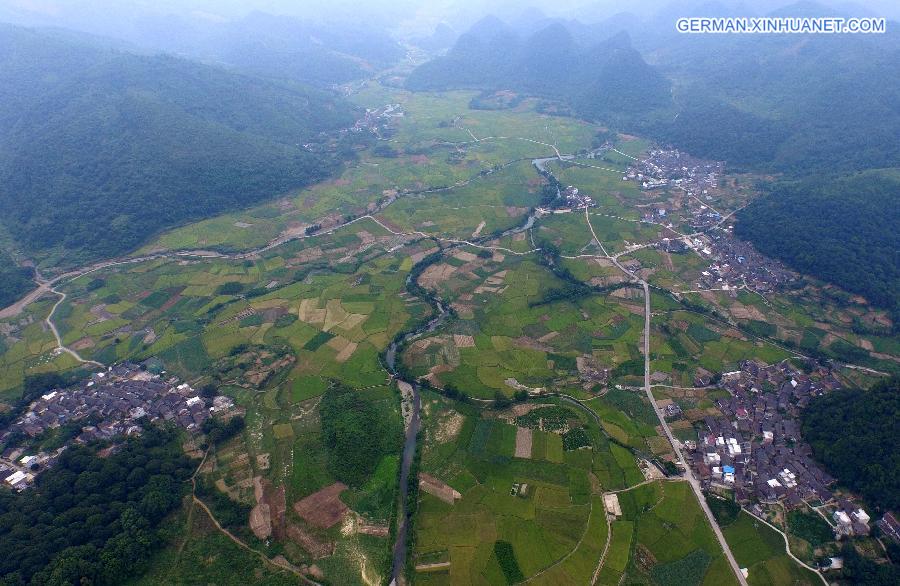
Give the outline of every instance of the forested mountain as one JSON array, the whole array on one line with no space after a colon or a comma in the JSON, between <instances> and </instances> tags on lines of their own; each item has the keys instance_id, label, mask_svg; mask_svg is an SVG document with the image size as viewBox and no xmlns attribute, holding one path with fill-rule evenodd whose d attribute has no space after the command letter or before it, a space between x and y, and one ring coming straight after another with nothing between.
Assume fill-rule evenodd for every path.
<instances>
[{"instance_id":1,"label":"forested mountain","mask_svg":"<svg viewBox=\"0 0 900 586\"><path fill-rule=\"evenodd\" d=\"M900 133L900 33L888 26L888 34L870 35L682 35L652 54L654 64L675 82L679 117L662 124L645 124L644 131L699 155L728 159L734 165L800 175L840 172L900 165L900 143L895 139Z\"/></svg>"},{"instance_id":2,"label":"forested mountain","mask_svg":"<svg viewBox=\"0 0 900 586\"><path fill-rule=\"evenodd\" d=\"M5 307L15 301L28 291L34 288L34 284L32 280L32 271L18 266L4 251L0 250L0 308Z\"/></svg>"},{"instance_id":3,"label":"forested mountain","mask_svg":"<svg viewBox=\"0 0 900 586\"><path fill-rule=\"evenodd\" d=\"M783 260L800 271L813 275L864 296L873 303L900 311L900 209L900 171L871 171L840 178L819 178L779 184L769 193L739 213L735 228L737 236L753 241L761 252Z\"/></svg>"},{"instance_id":4,"label":"forested mountain","mask_svg":"<svg viewBox=\"0 0 900 586\"><path fill-rule=\"evenodd\" d=\"M448 54L424 64L412 72L406 85L414 90L475 89L509 89L562 101L587 118L634 120L635 115L670 106L669 83L644 62L639 53L631 47L628 36L624 34L587 46L578 43L567 27L560 23L554 23L525 37L498 19L489 16L461 36Z\"/></svg>"},{"instance_id":5,"label":"forested mountain","mask_svg":"<svg viewBox=\"0 0 900 586\"><path fill-rule=\"evenodd\" d=\"M346 24L326 24L305 22L299 19L260 12L254 12L238 20L217 24L169 15L143 18L137 22L138 42L151 47L221 64L227 67L255 74L323 85L346 82L364 77L403 58L406 52L386 32L376 27L365 27Z\"/></svg>"},{"instance_id":6,"label":"forested mountain","mask_svg":"<svg viewBox=\"0 0 900 586\"><path fill-rule=\"evenodd\" d=\"M802 430L804 438L809 442L815 455L841 483L860 493L880 511L895 510L900 506L900 439L896 427L900 412L900 379L895 378L878 383L867 391L847 389L834 392L815 398L802 413Z\"/></svg>"},{"instance_id":7,"label":"forested mountain","mask_svg":"<svg viewBox=\"0 0 900 586\"><path fill-rule=\"evenodd\" d=\"M324 85L344 82L364 77L403 58L406 51L377 23L359 19L323 22L310 16L296 17L309 11L282 5L282 9L292 11L295 16L254 11L248 13L249 5L235 1L231 7L222 2L210 2L205 10L193 10L182 2L156 2L135 6L111 0L51 0L43 6L29 6L23 2L10 6L0 5L0 20L24 26L59 27L118 40L134 50L174 54L248 73Z\"/></svg>"},{"instance_id":8,"label":"forested mountain","mask_svg":"<svg viewBox=\"0 0 900 586\"><path fill-rule=\"evenodd\" d=\"M0 28L0 213L9 231L29 251L65 250L71 259L115 255L136 247L152 234L172 225L252 203L323 178L339 165L333 156L311 153L299 145L318 140L318 134L351 124L355 115L348 105L314 89L272 83L165 56L142 56L102 49L26 29L4 26Z\"/></svg>"}]
</instances>

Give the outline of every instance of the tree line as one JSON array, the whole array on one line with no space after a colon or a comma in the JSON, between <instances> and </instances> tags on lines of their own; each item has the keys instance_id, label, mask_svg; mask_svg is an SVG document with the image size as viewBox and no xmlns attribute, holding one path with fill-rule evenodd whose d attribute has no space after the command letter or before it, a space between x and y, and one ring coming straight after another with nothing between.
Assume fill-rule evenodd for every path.
<instances>
[{"instance_id":1,"label":"tree line","mask_svg":"<svg viewBox=\"0 0 900 586\"><path fill-rule=\"evenodd\" d=\"M142 436L125 439L110 456L100 457L97 452L102 445L73 446L64 451L55 465L41 474L33 487L21 493L0 490L0 582L7 585L119 584L142 571L150 558L164 543L159 530L162 521L181 504L193 466L182 452L177 432L171 428L147 426Z\"/></svg>"}]
</instances>

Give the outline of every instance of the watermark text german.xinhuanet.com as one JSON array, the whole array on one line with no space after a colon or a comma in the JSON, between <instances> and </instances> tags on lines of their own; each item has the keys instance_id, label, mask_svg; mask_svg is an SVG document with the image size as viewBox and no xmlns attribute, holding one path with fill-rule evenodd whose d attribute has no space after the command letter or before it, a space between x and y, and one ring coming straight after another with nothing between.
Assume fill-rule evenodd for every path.
<instances>
[{"instance_id":1,"label":"watermark text german.xinhuanet.com","mask_svg":"<svg viewBox=\"0 0 900 586\"><path fill-rule=\"evenodd\" d=\"M812 18L784 17L687 17L676 20L676 31L683 33L710 34L854 34L858 33L869 34L883 34L886 30L886 19L878 17L868 18L818 17Z\"/></svg>"}]
</instances>

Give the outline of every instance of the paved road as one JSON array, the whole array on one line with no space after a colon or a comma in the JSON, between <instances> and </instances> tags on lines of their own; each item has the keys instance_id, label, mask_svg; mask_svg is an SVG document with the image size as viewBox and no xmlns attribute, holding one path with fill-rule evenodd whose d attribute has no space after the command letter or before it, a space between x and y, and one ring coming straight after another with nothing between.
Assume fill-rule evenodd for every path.
<instances>
[{"instance_id":1,"label":"paved road","mask_svg":"<svg viewBox=\"0 0 900 586\"><path fill-rule=\"evenodd\" d=\"M594 239L609 260L643 289L645 305L644 316L645 320L643 340L644 366L644 390L671 445L679 462L683 463L685 471L684 477L688 481L718 540L728 560L739 583L743 586L748 586L747 581L705 499L699 482L684 457L678 443L674 437L662 411L657 404L653 395L650 377L650 344L651 322L651 296L648 282L630 271L619 262L618 255L608 255L593 228L586 208L585 219Z\"/></svg>"},{"instance_id":2,"label":"paved road","mask_svg":"<svg viewBox=\"0 0 900 586\"><path fill-rule=\"evenodd\" d=\"M747 582L714 516L705 499L699 482L684 457L678 443L674 437L662 411L657 404L653 395L650 380L650 338L651 306L649 284L644 280L639 278L639 282L643 289L645 301L645 325L643 345L645 359L644 390L679 461L684 464L685 478L692 488L700 505L704 512L741 586L747 586Z\"/></svg>"}]
</instances>

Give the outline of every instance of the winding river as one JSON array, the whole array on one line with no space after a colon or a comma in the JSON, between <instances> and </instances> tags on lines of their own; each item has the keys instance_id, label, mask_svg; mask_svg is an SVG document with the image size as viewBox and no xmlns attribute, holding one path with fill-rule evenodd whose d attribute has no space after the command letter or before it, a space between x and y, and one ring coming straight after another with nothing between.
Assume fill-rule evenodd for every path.
<instances>
[{"instance_id":1,"label":"winding river","mask_svg":"<svg viewBox=\"0 0 900 586\"><path fill-rule=\"evenodd\" d=\"M408 384L412 390L412 411L409 424L406 431L400 466L399 489L400 507L399 524L393 549L391 584L397 584L402 575L406 564L407 545L410 512L408 508L409 477L416 451L418 435L421 427L421 405L420 388L416 381L403 379L396 367L397 352L400 347L424 334L433 332L446 321L450 314L440 299L430 299L438 314L427 322L399 335L391 344L385 354L386 368L396 381ZM533 208L521 223L499 234L501 238L530 230L538 217ZM543 166L546 162L559 159L556 157L535 159L531 162L539 173L553 175ZM459 243L443 248L442 255L465 244ZM485 241L498 238L497 234L481 238Z\"/></svg>"}]
</instances>

